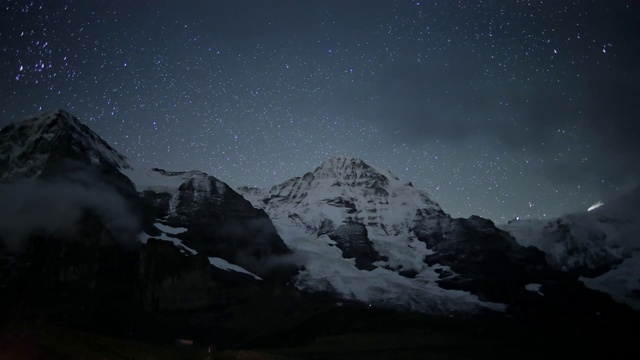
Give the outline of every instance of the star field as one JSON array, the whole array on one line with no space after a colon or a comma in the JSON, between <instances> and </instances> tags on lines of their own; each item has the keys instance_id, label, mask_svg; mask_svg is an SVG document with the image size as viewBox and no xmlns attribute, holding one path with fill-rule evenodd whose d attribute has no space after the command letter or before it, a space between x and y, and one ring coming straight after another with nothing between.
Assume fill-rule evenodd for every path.
<instances>
[{"instance_id":1,"label":"star field","mask_svg":"<svg viewBox=\"0 0 640 360\"><path fill-rule=\"evenodd\" d=\"M78 117L113 146L135 162L175 170L201 169L232 185L268 186L308 172L333 155L356 156L424 189L452 216L480 215L501 223L516 216L548 217L585 209L595 202L622 194L640 180L640 90L640 5L634 1L276 1L20 1L0 0L0 70L1 126L42 111L63 107Z\"/></svg>"}]
</instances>

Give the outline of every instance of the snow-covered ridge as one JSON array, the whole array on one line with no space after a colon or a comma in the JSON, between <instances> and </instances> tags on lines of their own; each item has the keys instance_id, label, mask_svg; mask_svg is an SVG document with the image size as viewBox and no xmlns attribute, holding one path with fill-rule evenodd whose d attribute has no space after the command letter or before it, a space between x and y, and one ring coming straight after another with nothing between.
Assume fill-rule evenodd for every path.
<instances>
[{"instance_id":1,"label":"snow-covered ridge","mask_svg":"<svg viewBox=\"0 0 640 360\"><path fill-rule=\"evenodd\" d=\"M178 209L182 209L182 216L186 216L185 210L193 209L211 201L219 204L223 199L229 188L226 184L216 178L201 171L167 171L162 169L156 168L149 170L143 170L139 165L131 168L122 170L122 173L128 177L133 183L138 192L152 192L156 194L168 194L170 197L167 218L177 216Z\"/></svg>"},{"instance_id":2,"label":"snow-covered ridge","mask_svg":"<svg viewBox=\"0 0 640 360\"><path fill-rule=\"evenodd\" d=\"M157 192L164 192L173 193L177 192L179 187L186 181L190 179L197 179L203 182L209 175L201 171L194 170L192 171L168 171L157 168L146 170L142 165L134 164L134 166L122 171L133 183L139 192L150 190Z\"/></svg>"},{"instance_id":3,"label":"snow-covered ridge","mask_svg":"<svg viewBox=\"0 0 640 360\"><path fill-rule=\"evenodd\" d=\"M130 168L126 158L118 152L74 116L63 110L57 110L46 112L25 120L9 124L0 131L0 161L7 163L12 170L9 172L0 174L0 180L10 180L16 178L31 178L39 176L60 141L71 144L71 148L81 157L86 157L93 163L107 162L116 168L123 169Z\"/></svg>"}]
</instances>

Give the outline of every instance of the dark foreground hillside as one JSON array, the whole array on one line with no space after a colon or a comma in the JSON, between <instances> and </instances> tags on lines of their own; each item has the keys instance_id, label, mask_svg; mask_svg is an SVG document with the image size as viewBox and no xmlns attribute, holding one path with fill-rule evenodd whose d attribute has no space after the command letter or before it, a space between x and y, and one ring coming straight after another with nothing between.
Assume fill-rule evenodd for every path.
<instances>
[{"instance_id":1,"label":"dark foreground hillside","mask_svg":"<svg viewBox=\"0 0 640 360\"><path fill-rule=\"evenodd\" d=\"M637 331L638 315L613 318L558 316L554 318L513 318L488 314L471 317L436 317L368 308L352 304L335 305L318 298L302 298L293 313L289 304L257 295L252 301L222 309L213 309L196 313L151 313L136 309L110 309L105 312L123 312L122 316L111 313L87 326L73 326L67 319L51 310L15 304L11 307L3 307L0 343L0 359L379 359L532 359L565 357L574 358L609 358L625 351L634 351ZM108 319L110 314L115 322L128 322L130 333L117 333L114 329L122 328ZM177 339L193 341L192 345L176 345Z\"/></svg>"}]
</instances>

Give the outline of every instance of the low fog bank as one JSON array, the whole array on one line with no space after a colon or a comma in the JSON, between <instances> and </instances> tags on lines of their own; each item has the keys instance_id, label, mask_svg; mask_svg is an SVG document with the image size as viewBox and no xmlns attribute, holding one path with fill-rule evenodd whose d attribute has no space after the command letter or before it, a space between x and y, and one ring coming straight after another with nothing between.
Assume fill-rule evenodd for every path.
<instances>
[{"instance_id":1,"label":"low fog bank","mask_svg":"<svg viewBox=\"0 0 640 360\"><path fill-rule=\"evenodd\" d=\"M294 269L301 269L307 263L307 258L305 254L294 253L278 255L274 254L258 259L252 256L242 253L236 255L234 262L251 272L264 278L268 278L270 274L274 274L278 273L289 274Z\"/></svg>"},{"instance_id":2,"label":"low fog bank","mask_svg":"<svg viewBox=\"0 0 640 360\"><path fill-rule=\"evenodd\" d=\"M284 242L279 236L275 227L269 217L263 218L249 219L236 222L232 221L226 222L219 232L219 235L235 238L243 238L242 252L237 253L232 261L250 271L262 277L267 277L270 273L290 270L294 268L299 268L305 265L307 261L306 256L291 252ZM264 256L256 256L256 254L264 252L267 248L271 248L270 254Z\"/></svg>"},{"instance_id":3,"label":"low fog bank","mask_svg":"<svg viewBox=\"0 0 640 360\"><path fill-rule=\"evenodd\" d=\"M124 243L130 243L140 231L141 227L139 220L133 213L128 202L112 187L86 173L77 173L70 176L71 181L56 181L26 180L14 183L0 185L0 240L3 240L6 250L13 252L23 251L30 236L37 232L48 234L54 232L72 236L78 229L81 217L86 210L94 211L117 241Z\"/></svg>"}]
</instances>

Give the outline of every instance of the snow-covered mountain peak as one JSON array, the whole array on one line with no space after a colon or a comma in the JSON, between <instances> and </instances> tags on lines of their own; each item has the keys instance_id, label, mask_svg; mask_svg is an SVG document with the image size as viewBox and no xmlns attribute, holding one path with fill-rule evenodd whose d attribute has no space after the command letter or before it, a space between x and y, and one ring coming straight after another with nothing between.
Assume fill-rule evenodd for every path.
<instances>
[{"instance_id":1,"label":"snow-covered mountain peak","mask_svg":"<svg viewBox=\"0 0 640 360\"><path fill-rule=\"evenodd\" d=\"M20 122L20 125L25 126L34 127L52 125L58 124L60 126L71 126L80 127L81 123L79 119L62 109L56 109L41 113Z\"/></svg>"},{"instance_id":2,"label":"snow-covered mountain peak","mask_svg":"<svg viewBox=\"0 0 640 360\"><path fill-rule=\"evenodd\" d=\"M401 266L397 262L399 252L403 254L402 266L419 272L424 266L422 259L426 253L424 245L417 242L412 230L416 221L422 221L427 218L438 218L446 216L438 204L431 200L426 193L400 180L388 171L380 170L359 159L344 157L334 157L323 163L314 170L300 177L295 177L268 189L242 187L237 190L256 207L264 209L269 215L285 242L294 249L300 246L305 247L304 243L297 243L298 239L308 236L312 239L318 239L331 249L332 237L342 236L343 232L372 242L372 245L381 256L389 259L389 267Z\"/></svg>"},{"instance_id":3,"label":"snow-covered mountain peak","mask_svg":"<svg viewBox=\"0 0 640 360\"><path fill-rule=\"evenodd\" d=\"M397 215L412 222L418 209L429 209L441 212L439 205L430 199L426 192L416 189L409 183L403 182L389 171L377 169L360 159L348 157L333 157L323 163L313 171L305 174L301 177L295 177L268 189L242 187L238 189L249 201L271 213L267 208L287 208L286 213L307 214L321 222L325 219L330 219L338 224L345 220L356 220L363 223L380 225L381 218L393 217L393 221L398 220ZM321 213L314 214L319 208Z\"/></svg>"},{"instance_id":4,"label":"snow-covered mountain peak","mask_svg":"<svg viewBox=\"0 0 640 360\"><path fill-rule=\"evenodd\" d=\"M498 308L493 304L481 302L468 293L454 293L437 286L440 275L456 277L443 263L457 258L454 254L475 245L476 241L491 242L497 248L515 253L519 251L515 242L511 243L488 221L483 222L481 218L452 219L426 193L399 179L390 172L376 168L359 159L346 157L334 157L323 163L312 171L267 189L243 187L238 190L257 207L264 209L271 219L283 240L304 262L305 270L300 273L295 285L303 290L332 292L346 298L378 304L393 302L403 307L428 311L445 312L449 309L468 309L475 306ZM479 259L487 259L486 254L494 250L474 250ZM428 257L436 254L435 248L439 248L440 256L427 261ZM497 267L508 268L510 263L503 261ZM476 257L462 254L460 259L472 259ZM472 268L459 266L461 270L467 271Z\"/></svg>"},{"instance_id":5,"label":"snow-covered mountain peak","mask_svg":"<svg viewBox=\"0 0 640 360\"><path fill-rule=\"evenodd\" d=\"M0 181L8 181L19 178L31 178L40 176L45 169L62 159L78 161L88 164L107 164L118 169L125 169L129 168L126 158L117 151L74 116L63 110L58 109L40 114L22 121L9 124L0 131Z\"/></svg>"},{"instance_id":6,"label":"snow-covered mountain peak","mask_svg":"<svg viewBox=\"0 0 640 360\"><path fill-rule=\"evenodd\" d=\"M426 193L403 182L388 171L379 170L359 159L343 157L334 157L323 163L314 170L300 177L296 177L267 189L243 187L237 190L256 207L264 209L269 215L285 242L294 249L305 244L294 243L301 237L318 238L329 247L333 246L330 237L335 238L347 234L352 237L351 243L357 238L370 240L378 253L389 260L389 265L393 267L400 266L396 261L398 253L403 253L404 268L419 271L423 268L424 244L418 244L412 229L417 221L447 217L438 204L431 200ZM375 255L368 259L374 261Z\"/></svg>"},{"instance_id":7,"label":"snow-covered mountain peak","mask_svg":"<svg viewBox=\"0 0 640 360\"><path fill-rule=\"evenodd\" d=\"M316 178L330 178L341 184L356 185L364 180L369 180L372 185L377 185L384 186L393 181L400 180L388 171L378 169L369 165L362 160L357 158L338 156L340 157L333 157L326 161L314 170L312 173Z\"/></svg>"}]
</instances>

